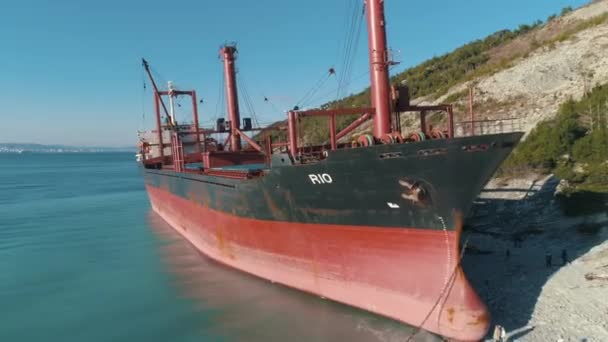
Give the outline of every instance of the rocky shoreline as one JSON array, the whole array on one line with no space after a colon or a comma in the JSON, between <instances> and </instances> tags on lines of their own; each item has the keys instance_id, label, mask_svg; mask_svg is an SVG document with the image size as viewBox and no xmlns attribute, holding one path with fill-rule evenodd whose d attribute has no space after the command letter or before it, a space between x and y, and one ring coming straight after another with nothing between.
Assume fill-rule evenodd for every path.
<instances>
[{"instance_id":1,"label":"rocky shoreline","mask_svg":"<svg viewBox=\"0 0 608 342\"><path fill-rule=\"evenodd\" d=\"M468 277L480 294L486 301L492 313L493 322L506 328L508 341L608 341L608 280L602 279L602 275L608 275L608 208L590 215L566 216L555 194L560 182L552 176L533 176L513 180L494 179L485 188L474 207L463 236L467 244L467 252L463 260L463 266Z\"/></svg>"}]
</instances>

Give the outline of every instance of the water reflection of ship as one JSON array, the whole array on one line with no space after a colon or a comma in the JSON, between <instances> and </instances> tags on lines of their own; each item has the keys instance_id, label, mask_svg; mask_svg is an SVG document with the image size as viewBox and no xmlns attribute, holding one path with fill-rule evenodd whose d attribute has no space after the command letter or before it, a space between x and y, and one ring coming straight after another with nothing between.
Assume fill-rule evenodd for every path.
<instances>
[{"instance_id":1,"label":"water reflection of ship","mask_svg":"<svg viewBox=\"0 0 608 342\"><path fill-rule=\"evenodd\" d=\"M194 300L207 312L211 312L211 332L230 340L265 341L405 341L415 332L414 328L406 326L401 323L372 314L368 312L300 292L278 284L271 285L268 281L222 266L201 253L184 239L155 213L151 209L148 216L148 222L155 234L162 240L161 253L168 270L173 276L179 291L185 296ZM426 332L418 332L411 341L441 341L441 339Z\"/></svg>"}]
</instances>

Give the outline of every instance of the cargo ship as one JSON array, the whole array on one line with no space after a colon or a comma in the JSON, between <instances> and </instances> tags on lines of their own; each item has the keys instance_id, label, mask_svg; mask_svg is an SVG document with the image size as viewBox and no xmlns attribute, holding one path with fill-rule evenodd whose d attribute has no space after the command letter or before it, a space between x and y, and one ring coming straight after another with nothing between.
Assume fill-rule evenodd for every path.
<instances>
[{"instance_id":1,"label":"cargo ship","mask_svg":"<svg viewBox=\"0 0 608 342\"><path fill-rule=\"evenodd\" d=\"M155 129L141 134L138 157L152 209L202 253L222 264L280 284L391 318L454 340L471 341L482 339L489 329L490 316L487 308L467 279L460 265L464 244L460 241L464 220L479 192L522 137L520 132L489 134L456 134L453 107L448 104L425 106L411 104L407 87L392 85L389 78L390 54L387 48L383 0L366 0L365 10L368 32L371 91L371 108L337 108L287 111L287 124L265 128L253 127L250 117L241 121L235 67L237 50L235 45L225 45L219 50L224 72L227 119L218 119L214 128L200 128L195 90L179 90L170 83L165 90L160 90L145 59L143 65L154 91ZM329 131L326 143L313 146L302 143L301 120L312 117L326 118ZM179 97L189 97L192 105L192 124L178 123L175 117L175 100ZM404 112L414 115L421 128L405 135L399 121ZM338 129L337 118L343 115L358 116L348 126ZM427 121L431 113L442 116L443 127L433 127ZM355 130L371 120L372 127L368 133L352 134ZM268 131L282 127L285 139L278 139Z\"/></svg>"}]
</instances>

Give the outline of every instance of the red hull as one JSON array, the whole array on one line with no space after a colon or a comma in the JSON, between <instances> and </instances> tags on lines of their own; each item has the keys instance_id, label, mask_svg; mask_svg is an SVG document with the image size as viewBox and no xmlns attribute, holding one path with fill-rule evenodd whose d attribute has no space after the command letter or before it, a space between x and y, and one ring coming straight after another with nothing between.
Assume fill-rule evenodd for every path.
<instances>
[{"instance_id":1,"label":"red hull","mask_svg":"<svg viewBox=\"0 0 608 342\"><path fill-rule=\"evenodd\" d=\"M452 230L443 230L308 224L291 222L265 221L240 217L213 210L158 188L147 186L153 209L199 250L210 257L229 266L278 283L363 309L413 325L449 338L466 341L478 340L484 337L490 324L487 309L468 282L459 266L459 233Z\"/></svg>"}]
</instances>

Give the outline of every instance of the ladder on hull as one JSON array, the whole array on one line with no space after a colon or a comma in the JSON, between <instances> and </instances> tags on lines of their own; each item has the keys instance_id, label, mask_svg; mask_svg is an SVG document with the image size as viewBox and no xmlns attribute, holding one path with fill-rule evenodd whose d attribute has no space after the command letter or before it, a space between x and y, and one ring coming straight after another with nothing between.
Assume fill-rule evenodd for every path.
<instances>
[{"instance_id":1,"label":"ladder on hull","mask_svg":"<svg viewBox=\"0 0 608 342\"><path fill-rule=\"evenodd\" d=\"M183 172L185 167L184 159L183 146L182 142L177 132L174 132L171 137L171 145L173 165L176 172Z\"/></svg>"}]
</instances>

